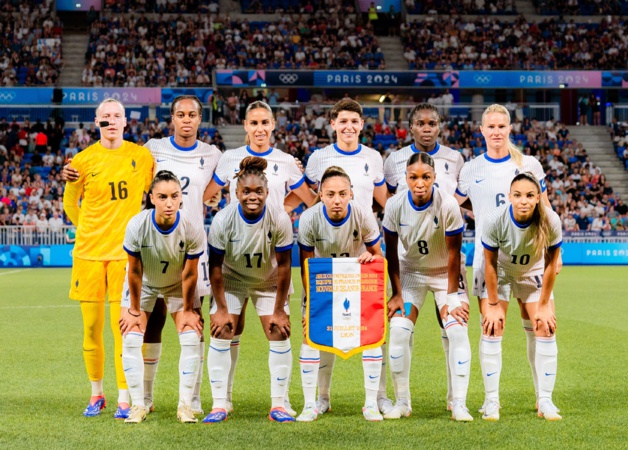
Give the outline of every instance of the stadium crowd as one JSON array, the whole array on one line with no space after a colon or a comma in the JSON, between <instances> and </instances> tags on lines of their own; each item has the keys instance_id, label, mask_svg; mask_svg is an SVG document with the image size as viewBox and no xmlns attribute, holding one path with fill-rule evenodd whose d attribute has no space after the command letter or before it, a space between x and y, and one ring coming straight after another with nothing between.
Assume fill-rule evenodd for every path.
<instances>
[{"instance_id":1,"label":"stadium crowd","mask_svg":"<svg viewBox=\"0 0 628 450\"><path fill-rule=\"evenodd\" d=\"M0 166L1 202L0 225L23 225L28 227L45 229L47 223L51 230L63 224L69 224L62 212L63 184L58 173L66 160L99 139L98 131L94 126L64 129L61 124L35 122L11 123L0 119ZM628 207L616 194L599 168L591 162L583 145L570 137L568 128L563 124L550 120L542 122L525 118L521 122L518 118L513 121L513 141L525 154L532 155L540 161L546 173L549 199L562 220L565 231L628 230ZM296 157L305 165L313 152L335 141L324 110L317 108L292 109L282 105L283 99L278 99L276 129L271 142L273 146ZM397 150L411 143L412 136L403 121L381 121L377 118L367 116L361 142L376 149L384 159ZM487 151L479 129L479 123L457 119L442 122L440 142L460 152L467 161ZM173 129L170 121L146 121L129 120L124 137L141 145L149 139L170 136ZM625 125L614 123L608 127L611 136L626 158L628 154ZM219 129L201 129L199 139L225 149ZM214 214L230 200L226 193L218 208L208 211L206 222L210 224ZM300 211L291 214L294 225L298 229ZM467 229L473 229L474 223L472 214L467 214Z\"/></svg>"},{"instance_id":2,"label":"stadium crowd","mask_svg":"<svg viewBox=\"0 0 628 450\"><path fill-rule=\"evenodd\" d=\"M184 86L210 83L212 70L246 68L267 69L286 69L349 68L371 69L384 68L384 56L372 31L356 22L353 18L336 13L330 16L310 18L283 16L277 22L251 22L247 19L232 19L222 16L180 16L176 18L151 20L144 15L125 17L118 16L104 17L92 23L82 79L83 86Z\"/></svg>"},{"instance_id":3,"label":"stadium crowd","mask_svg":"<svg viewBox=\"0 0 628 450\"><path fill-rule=\"evenodd\" d=\"M401 27L401 37L404 48L404 55L409 69L448 70L544 70L567 69L590 70L623 69L628 58L628 36L624 31L624 23L617 18L603 18L599 24L578 24L571 20L567 22L553 18L544 20L539 23L529 22L522 15L510 23L490 17L479 18L473 21L466 21L460 18L432 18L403 23Z\"/></svg>"},{"instance_id":4,"label":"stadium crowd","mask_svg":"<svg viewBox=\"0 0 628 450\"><path fill-rule=\"evenodd\" d=\"M56 83L63 65L61 46L62 25L54 14L53 0L41 0L33 2L14 2L6 0L0 3L0 86L52 86Z\"/></svg>"},{"instance_id":5,"label":"stadium crowd","mask_svg":"<svg viewBox=\"0 0 628 450\"><path fill-rule=\"evenodd\" d=\"M105 0L103 3L103 11L113 13L131 13L135 12L142 13L185 13L216 14L219 12L219 5L217 0L132 0Z\"/></svg>"},{"instance_id":6,"label":"stadium crowd","mask_svg":"<svg viewBox=\"0 0 628 450\"><path fill-rule=\"evenodd\" d=\"M568 14L575 15L616 15L625 14L628 10L628 2L625 0L612 0L608 1L590 0L532 0L539 13L546 15Z\"/></svg>"},{"instance_id":7,"label":"stadium crowd","mask_svg":"<svg viewBox=\"0 0 628 450\"><path fill-rule=\"evenodd\" d=\"M439 0L429 0L425 1L417 0L405 0L406 11L410 14L428 14L432 15L441 14L449 14L453 15L458 14L496 14L505 15L517 13L516 5L514 0L486 0L483 2L477 2L474 0L455 0L451 1Z\"/></svg>"}]
</instances>

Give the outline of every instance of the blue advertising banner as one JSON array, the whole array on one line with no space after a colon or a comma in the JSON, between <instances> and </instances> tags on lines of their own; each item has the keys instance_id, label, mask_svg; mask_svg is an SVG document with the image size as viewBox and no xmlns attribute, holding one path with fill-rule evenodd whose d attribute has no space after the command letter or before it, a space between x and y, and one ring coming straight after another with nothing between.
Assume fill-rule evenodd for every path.
<instances>
[{"instance_id":1,"label":"blue advertising banner","mask_svg":"<svg viewBox=\"0 0 628 450\"><path fill-rule=\"evenodd\" d=\"M41 246L28 246L6 245L0 247L0 268L15 267L71 267L72 263L72 253L73 245Z\"/></svg>"},{"instance_id":2,"label":"blue advertising banner","mask_svg":"<svg viewBox=\"0 0 628 450\"><path fill-rule=\"evenodd\" d=\"M161 88L161 103L171 103L173 99L178 96L185 95L194 95L199 98L200 101L205 104L208 102L213 92L212 88L193 87L191 88Z\"/></svg>"},{"instance_id":3,"label":"blue advertising banner","mask_svg":"<svg viewBox=\"0 0 628 450\"><path fill-rule=\"evenodd\" d=\"M17 88L13 87L11 88L0 88L0 104L6 105L17 104L50 104L52 100L53 88Z\"/></svg>"},{"instance_id":4,"label":"blue advertising banner","mask_svg":"<svg viewBox=\"0 0 628 450\"><path fill-rule=\"evenodd\" d=\"M572 88L599 88L602 84L602 72L598 71L459 71L459 88L558 88L562 86Z\"/></svg>"}]
</instances>

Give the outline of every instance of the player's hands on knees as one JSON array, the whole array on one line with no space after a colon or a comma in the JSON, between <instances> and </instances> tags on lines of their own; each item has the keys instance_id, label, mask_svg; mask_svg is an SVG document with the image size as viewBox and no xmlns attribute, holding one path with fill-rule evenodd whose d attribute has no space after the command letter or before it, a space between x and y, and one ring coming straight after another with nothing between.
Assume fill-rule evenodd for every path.
<instances>
[{"instance_id":1,"label":"player's hands on knees","mask_svg":"<svg viewBox=\"0 0 628 450\"><path fill-rule=\"evenodd\" d=\"M388 318L391 319L395 315L399 313L401 316L405 317L404 301L401 295L393 295L389 300L387 304L388 308Z\"/></svg>"},{"instance_id":2,"label":"player's hands on knees","mask_svg":"<svg viewBox=\"0 0 628 450\"><path fill-rule=\"evenodd\" d=\"M457 307L450 311L448 305L444 306L441 310L441 317L443 324L447 321L447 316L450 315L458 322L465 327L467 324L469 319L468 304L466 310L463 305L467 304L461 301L461 306Z\"/></svg>"},{"instance_id":3,"label":"player's hands on knees","mask_svg":"<svg viewBox=\"0 0 628 450\"><path fill-rule=\"evenodd\" d=\"M227 311L222 311L219 309L213 314L211 316L210 332L212 337L216 338L220 338L221 334L226 332L230 332L234 331L235 327L232 317Z\"/></svg>"},{"instance_id":4,"label":"player's hands on knees","mask_svg":"<svg viewBox=\"0 0 628 450\"><path fill-rule=\"evenodd\" d=\"M364 264L372 262L379 258L379 256L378 255L374 255L370 253L368 251L363 253L358 257L358 262L362 264Z\"/></svg>"},{"instance_id":5,"label":"player's hands on knees","mask_svg":"<svg viewBox=\"0 0 628 450\"><path fill-rule=\"evenodd\" d=\"M555 333L557 324L556 318L554 313L551 309L549 303L545 305L538 305L537 311L533 318L533 326L535 332L539 330L543 331L547 336L551 336Z\"/></svg>"},{"instance_id":6,"label":"player's hands on knees","mask_svg":"<svg viewBox=\"0 0 628 450\"><path fill-rule=\"evenodd\" d=\"M141 312L139 311L132 311L124 307L119 320L120 331L122 335L125 336L136 327L138 328L140 332L144 333L145 330L141 328L141 320L140 322Z\"/></svg>"},{"instance_id":7,"label":"player's hands on knees","mask_svg":"<svg viewBox=\"0 0 628 450\"><path fill-rule=\"evenodd\" d=\"M276 327L279 331L284 339L288 339L290 337L291 329L290 320L288 316L283 309L278 311L275 311L271 317L269 325L269 330L272 334L273 328Z\"/></svg>"},{"instance_id":8,"label":"player's hands on knees","mask_svg":"<svg viewBox=\"0 0 628 450\"><path fill-rule=\"evenodd\" d=\"M79 179L79 172L75 169L71 167L71 160L69 163L64 166L61 172L61 176L62 180L71 182L76 181Z\"/></svg>"},{"instance_id":9,"label":"player's hands on knees","mask_svg":"<svg viewBox=\"0 0 628 450\"><path fill-rule=\"evenodd\" d=\"M203 331L203 321L201 317L198 312L193 310L191 311L182 311L182 317L181 326L178 332L182 332L186 327L188 327L195 331L199 337L202 337Z\"/></svg>"},{"instance_id":10,"label":"player's hands on knees","mask_svg":"<svg viewBox=\"0 0 628 450\"><path fill-rule=\"evenodd\" d=\"M486 310L483 314L483 321L482 326L484 335L489 336L493 336L500 335L503 333L505 321L505 315L503 310L500 304L495 305L491 305L487 304Z\"/></svg>"}]
</instances>

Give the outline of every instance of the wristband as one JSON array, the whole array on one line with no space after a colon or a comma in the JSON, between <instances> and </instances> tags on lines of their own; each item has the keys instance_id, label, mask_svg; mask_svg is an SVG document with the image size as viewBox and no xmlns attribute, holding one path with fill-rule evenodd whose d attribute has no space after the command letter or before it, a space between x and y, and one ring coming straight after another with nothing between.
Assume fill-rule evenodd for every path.
<instances>
[{"instance_id":1,"label":"wristband","mask_svg":"<svg viewBox=\"0 0 628 450\"><path fill-rule=\"evenodd\" d=\"M131 316L136 317L140 317L141 313L139 311L137 315L133 314L132 313L130 307L127 311Z\"/></svg>"},{"instance_id":2,"label":"wristband","mask_svg":"<svg viewBox=\"0 0 628 450\"><path fill-rule=\"evenodd\" d=\"M499 305L499 302L495 303L488 303L489 306L495 306Z\"/></svg>"},{"instance_id":3,"label":"wristband","mask_svg":"<svg viewBox=\"0 0 628 450\"><path fill-rule=\"evenodd\" d=\"M458 293L457 292L453 293L447 294L447 303L449 310L449 315L455 309L461 306L461 302L460 302Z\"/></svg>"}]
</instances>

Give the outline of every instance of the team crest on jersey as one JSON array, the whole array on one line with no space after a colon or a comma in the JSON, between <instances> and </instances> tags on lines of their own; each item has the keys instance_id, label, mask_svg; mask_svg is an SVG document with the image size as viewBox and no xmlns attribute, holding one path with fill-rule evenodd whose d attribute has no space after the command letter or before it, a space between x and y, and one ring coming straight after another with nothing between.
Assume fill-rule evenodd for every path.
<instances>
[{"instance_id":1,"label":"team crest on jersey","mask_svg":"<svg viewBox=\"0 0 628 450\"><path fill-rule=\"evenodd\" d=\"M184 251L184 249L185 245L183 241L181 240L179 243L180 251Z\"/></svg>"},{"instance_id":2,"label":"team crest on jersey","mask_svg":"<svg viewBox=\"0 0 628 450\"><path fill-rule=\"evenodd\" d=\"M199 168L202 170L204 170L205 166L204 168L204 162L205 162L203 158L201 157L199 161L200 165Z\"/></svg>"},{"instance_id":3,"label":"team crest on jersey","mask_svg":"<svg viewBox=\"0 0 628 450\"><path fill-rule=\"evenodd\" d=\"M279 168L277 164L276 163L273 167L273 174L274 176L278 176L278 170Z\"/></svg>"},{"instance_id":4,"label":"team crest on jersey","mask_svg":"<svg viewBox=\"0 0 628 450\"><path fill-rule=\"evenodd\" d=\"M272 240L272 233L270 230L267 235L268 239L271 240Z\"/></svg>"},{"instance_id":5,"label":"team crest on jersey","mask_svg":"<svg viewBox=\"0 0 628 450\"><path fill-rule=\"evenodd\" d=\"M354 241L357 240L359 234L357 230L358 229L354 229L353 233Z\"/></svg>"},{"instance_id":6,"label":"team crest on jersey","mask_svg":"<svg viewBox=\"0 0 628 450\"><path fill-rule=\"evenodd\" d=\"M445 166L445 173L448 174L449 166L447 162L446 161L444 168Z\"/></svg>"},{"instance_id":7,"label":"team crest on jersey","mask_svg":"<svg viewBox=\"0 0 628 450\"><path fill-rule=\"evenodd\" d=\"M79 284L79 280L77 279L75 282L75 288L78 289Z\"/></svg>"},{"instance_id":8,"label":"team crest on jersey","mask_svg":"<svg viewBox=\"0 0 628 450\"><path fill-rule=\"evenodd\" d=\"M520 173L519 169L516 169L515 172L515 176L519 174Z\"/></svg>"},{"instance_id":9,"label":"team crest on jersey","mask_svg":"<svg viewBox=\"0 0 628 450\"><path fill-rule=\"evenodd\" d=\"M133 168L134 171L136 168L136 163L134 159L133 158L131 164Z\"/></svg>"},{"instance_id":10,"label":"team crest on jersey","mask_svg":"<svg viewBox=\"0 0 628 450\"><path fill-rule=\"evenodd\" d=\"M368 176L369 166L368 164L365 164L364 168L365 170L365 174L363 175Z\"/></svg>"},{"instance_id":11,"label":"team crest on jersey","mask_svg":"<svg viewBox=\"0 0 628 450\"><path fill-rule=\"evenodd\" d=\"M438 217L435 216L434 219L435 228L439 228L439 222Z\"/></svg>"}]
</instances>

